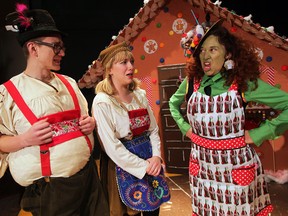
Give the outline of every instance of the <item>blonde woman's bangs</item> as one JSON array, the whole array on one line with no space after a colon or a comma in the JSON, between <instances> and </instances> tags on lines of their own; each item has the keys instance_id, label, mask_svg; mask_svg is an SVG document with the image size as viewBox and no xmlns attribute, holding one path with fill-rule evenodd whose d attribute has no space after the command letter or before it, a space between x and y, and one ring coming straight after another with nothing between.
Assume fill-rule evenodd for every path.
<instances>
[{"instance_id":1,"label":"blonde woman's bangs","mask_svg":"<svg viewBox=\"0 0 288 216\"><path fill-rule=\"evenodd\" d=\"M117 53L114 58L114 63L120 62L126 60L126 59L133 60L134 60L133 54L129 51L123 51L118 53Z\"/></svg>"}]
</instances>

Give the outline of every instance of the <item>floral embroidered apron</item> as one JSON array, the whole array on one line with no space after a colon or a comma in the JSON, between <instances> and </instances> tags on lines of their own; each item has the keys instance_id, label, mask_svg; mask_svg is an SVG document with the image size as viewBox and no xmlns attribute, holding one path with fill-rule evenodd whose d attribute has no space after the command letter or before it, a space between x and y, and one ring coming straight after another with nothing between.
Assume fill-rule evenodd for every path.
<instances>
[{"instance_id":1,"label":"floral embroidered apron","mask_svg":"<svg viewBox=\"0 0 288 216\"><path fill-rule=\"evenodd\" d=\"M54 146L58 145L64 142L78 137L85 136L85 137L91 153L92 149L92 145L89 138L81 132L79 127L80 109L79 103L76 95L70 83L61 75L55 73L56 76L61 80L68 90L74 102L75 109L61 112L45 116L38 118L31 110L25 102L17 89L11 81L7 81L4 85L11 96L19 108L30 123L32 125L39 120L47 118L51 128L53 132L52 141L51 143L45 144L40 145L40 154L41 164L42 176L50 176L53 174L51 170L50 159L50 148Z\"/></svg>"},{"instance_id":2,"label":"floral embroidered apron","mask_svg":"<svg viewBox=\"0 0 288 216\"><path fill-rule=\"evenodd\" d=\"M144 179L139 179L125 171L123 169L116 165L116 175L118 188L121 199L124 204L134 210L141 211L153 211L159 208L162 203L170 200L170 194L167 182L165 178L163 168L158 176L151 176L147 174L142 178ZM146 159L152 157L152 149L151 142L149 136L147 132L149 128L150 124L150 120L148 112L146 108L142 108L134 110L128 111L126 107L119 101L118 101L121 105L121 107L127 111L130 121L130 127L133 137L131 140L122 140L123 145L131 152L141 158ZM134 99L136 100L140 107L143 107L138 99L134 94Z\"/></svg>"},{"instance_id":3,"label":"floral embroidered apron","mask_svg":"<svg viewBox=\"0 0 288 216\"><path fill-rule=\"evenodd\" d=\"M245 115L241 97L236 84L232 84L227 92L211 97L197 91L201 82L194 82L194 90L187 104L187 116L193 131L189 167L190 185L192 201L193 216L206 216L210 215L225 216L232 215L234 216L267 215L272 212L273 208L271 204L260 160L254 149L245 143L244 134L244 119Z\"/></svg>"}]
</instances>

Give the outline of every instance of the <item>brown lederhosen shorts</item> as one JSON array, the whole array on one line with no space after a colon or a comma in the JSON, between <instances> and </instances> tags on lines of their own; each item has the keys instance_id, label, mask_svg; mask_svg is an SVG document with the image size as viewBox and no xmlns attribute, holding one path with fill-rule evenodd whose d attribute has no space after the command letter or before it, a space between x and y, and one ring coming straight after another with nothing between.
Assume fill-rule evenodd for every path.
<instances>
[{"instance_id":1,"label":"brown lederhosen shorts","mask_svg":"<svg viewBox=\"0 0 288 216\"><path fill-rule=\"evenodd\" d=\"M74 175L67 178L62 177L48 178L43 178L36 181L30 186L26 187L21 202L21 208L26 211L31 212L35 216L54 216L58 215L65 216L100 216L98 215L109 216L109 211L108 202L104 194L102 186L100 182L95 161L91 158L90 161L86 164L84 168Z\"/></svg>"}]
</instances>

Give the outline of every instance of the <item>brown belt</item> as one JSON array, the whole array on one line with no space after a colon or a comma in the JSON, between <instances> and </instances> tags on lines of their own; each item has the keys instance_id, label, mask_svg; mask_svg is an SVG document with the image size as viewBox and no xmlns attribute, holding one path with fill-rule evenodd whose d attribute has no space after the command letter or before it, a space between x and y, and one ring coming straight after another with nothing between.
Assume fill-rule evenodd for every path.
<instances>
[{"instance_id":1,"label":"brown belt","mask_svg":"<svg viewBox=\"0 0 288 216\"><path fill-rule=\"evenodd\" d=\"M51 182L50 181L50 177L43 177L44 181L47 183Z\"/></svg>"},{"instance_id":2,"label":"brown belt","mask_svg":"<svg viewBox=\"0 0 288 216\"><path fill-rule=\"evenodd\" d=\"M34 181L33 184L40 184L45 182L48 183L51 181L51 177L45 177L41 178L37 180Z\"/></svg>"}]
</instances>

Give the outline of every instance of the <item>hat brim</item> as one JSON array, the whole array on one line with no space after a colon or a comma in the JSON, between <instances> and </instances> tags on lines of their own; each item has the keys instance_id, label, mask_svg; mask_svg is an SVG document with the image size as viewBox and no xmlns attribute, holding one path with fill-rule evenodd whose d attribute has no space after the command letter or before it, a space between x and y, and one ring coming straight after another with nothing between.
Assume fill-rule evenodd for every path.
<instances>
[{"instance_id":1,"label":"hat brim","mask_svg":"<svg viewBox=\"0 0 288 216\"><path fill-rule=\"evenodd\" d=\"M58 30L54 28L52 29L47 28L42 30L41 29L36 31L26 32L19 34L17 39L21 46L23 46L25 43L26 42L34 38L45 36L50 36L59 35L63 38L67 37L67 34Z\"/></svg>"},{"instance_id":2,"label":"hat brim","mask_svg":"<svg viewBox=\"0 0 288 216\"><path fill-rule=\"evenodd\" d=\"M210 35L212 31L213 30L217 28L223 24L224 20L225 19L220 19L214 23L205 33L199 42L196 48L193 53L193 57L195 57L198 52L199 54L202 45L207 38L209 35L210 37Z\"/></svg>"}]
</instances>

